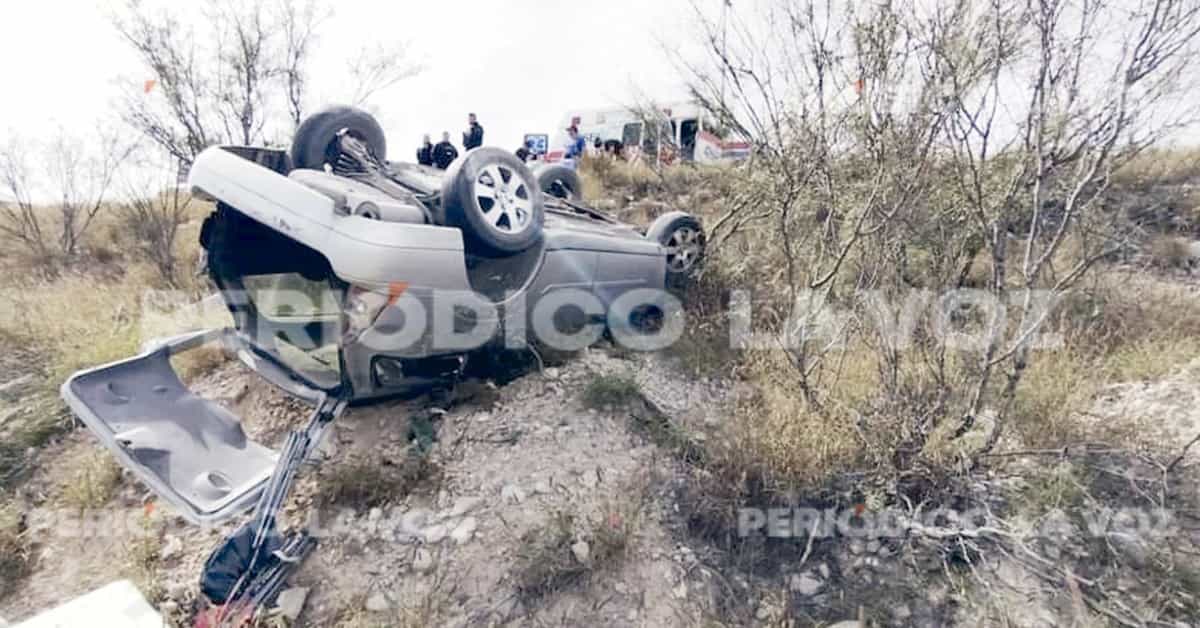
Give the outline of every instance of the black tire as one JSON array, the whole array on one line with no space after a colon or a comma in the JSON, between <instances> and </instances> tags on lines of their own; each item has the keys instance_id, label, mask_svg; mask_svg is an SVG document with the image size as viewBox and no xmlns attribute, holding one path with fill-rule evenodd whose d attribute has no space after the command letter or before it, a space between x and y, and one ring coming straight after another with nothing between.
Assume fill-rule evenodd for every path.
<instances>
[{"instance_id":1,"label":"black tire","mask_svg":"<svg viewBox=\"0 0 1200 628\"><path fill-rule=\"evenodd\" d=\"M571 201L576 201L581 198L582 184L578 174L573 170L564 166L551 164L535 169L538 185L544 194Z\"/></svg>"},{"instance_id":2,"label":"black tire","mask_svg":"<svg viewBox=\"0 0 1200 628\"><path fill-rule=\"evenodd\" d=\"M337 157L337 146L334 140L342 129L348 129L350 134L366 143L369 152L383 164L386 159L386 140L382 129L376 119L367 112L349 106L333 106L311 115L302 122L295 133L291 149L291 159L295 168L323 170L326 163L332 163Z\"/></svg>"},{"instance_id":3,"label":"black tire","mask_svg":"<svg viewBox=\"0 0 1200 628\"><path fill-rule=\"evenodd\" d=\"M494 147L484 147L469 151L452 163L443 182L440 224L461 228L468 246L485 255L509 255L529 248L541 239L544 220L544 202L543 195L528 167L511 153ZM498 171L502 185L498 192L490 182ZM494 223L489 220L488 212L497 208L498 202L500 211ZM500 194L503 202L487 196Z\"/></svg>"},{"instance_id":4,"label":"black tire","mask_svg":"<svg viewBox=\"0 0 1200 628\"><path fill-rule=\"evenodd\" d=\"M696 271L703 259L706 245L706 238L699 220L686 212L675 211L659 216L647 231L646 237L657 242L668 249L667 262L667 278L687 276Z\"/></svg>"}]
</instances>

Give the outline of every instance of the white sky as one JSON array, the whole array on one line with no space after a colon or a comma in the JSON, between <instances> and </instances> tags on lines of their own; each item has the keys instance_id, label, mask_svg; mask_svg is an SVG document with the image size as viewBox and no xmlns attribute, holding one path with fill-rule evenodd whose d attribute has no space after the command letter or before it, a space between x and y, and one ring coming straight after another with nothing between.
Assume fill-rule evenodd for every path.
<instances>
[{"instance_id":1,"label":"white sky","mask_svg":"<svg viewBox=\"0 0 1200 628\"><path fill-rule=\"evenodd\" d=\"M567 2L532 0L397 0L378 2L340 0L333 4L333 17L322 26L311 64L313 105L345 99L341 71L363 43L407 41L413 57L427 66L423 73L371 98L369 104L387 131L390 157L410 160L422 133L438 136L445 129L458 145L468 111L476 112L486 131L485 144L515 149L526 132L552 133L570 109L629 104L639 93L665 101L679 99L682 83L663 53L663 44L673 48L685 41L692 12L685 0L574 0ZM112 123L117 76L139 78L146 73L116 34L106 16L122 3L91 0L6 0L0 4L0 137L13 130L26 137L44 125L83 135L98 124Z\"/></svg>"}]
</instances>

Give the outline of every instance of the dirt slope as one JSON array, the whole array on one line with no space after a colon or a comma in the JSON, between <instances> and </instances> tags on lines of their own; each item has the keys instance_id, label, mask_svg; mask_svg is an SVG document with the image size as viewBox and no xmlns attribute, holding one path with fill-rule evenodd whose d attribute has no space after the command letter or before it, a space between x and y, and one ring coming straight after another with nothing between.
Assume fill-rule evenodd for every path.
<instances>
[{"instance_id":1,"label":"dirt slope","mask_svg":"<svg viewBox=\"0 0 1200 628\"><path fill-rule=\"evenodd\" d=\"M436 423L439 441L430 456L436 470L404 496L381 486L382 503L372 505L335 503L316 509L326 482L345 482L338 468L369 460L372 464L401 465L408 454L408 418L426 407L427 399L387 402L351 408L336 426L322 452L329 459L300 480L289 512L293 518L310 517L323 535L320 546L292 580L310 591L297 625L459 625L693 625L703 612L700 591L711 585L705 570L697 570L690 550L682 545L670 493L676 462L631 426L626 406L587 409L580 398L588 383L604 373L635 377L646 395L684 421L702 425L720 415L725 395L718 386L677 377L659 360L649 356L615 358L596 348L558 366L531 372L503 386L466 381L467 399L456 404ZM196 598L194 585L203 559L230 525L205 531L174 521L163 507L145 508L153 500L137 482L127 478L103 510L119 512L132 524L108 526L99 538L60 538L62 528L46 517L32 516L40 554L35 574L4 602L0 615L14 621L94 588L118 576L133 576L178 622L186 622ZM306 409L230 363L194 385L245 418L251 436L275 445L289 427L304 421ZM24 499L30 513L59 512L53 496L69 461L92 456L97 444L81 429L43 453L50 463L24 487ZM138 567L150 553L149 569Z\"/></svg>"}]
</instances>

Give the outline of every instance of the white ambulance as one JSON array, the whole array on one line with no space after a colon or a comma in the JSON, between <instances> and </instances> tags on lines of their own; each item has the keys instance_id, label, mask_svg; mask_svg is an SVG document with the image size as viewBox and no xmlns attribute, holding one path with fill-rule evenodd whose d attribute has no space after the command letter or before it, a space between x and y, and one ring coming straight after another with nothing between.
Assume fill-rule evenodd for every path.
<instances>
[{"instance_id":1,"label":"white ambulance","mask_svg":"<svg viewBox=\"0 0 1200 628\"><path fill-rule=\"evenodd\" d=\"M660 164L669 164L678 161L694 161L700 163L713 163L734 161L746 158L750 151L749 143L728 138L701 107L690 103L677 103L642 109L629 108L581 109L568 112L552 134L545 160L551 162L561 160L568 142L567 127L576 126L586 141L589 150L602 152L606 146L618 146L625 158L632 161L656 161Z\"/></svg>"}]
</instances>

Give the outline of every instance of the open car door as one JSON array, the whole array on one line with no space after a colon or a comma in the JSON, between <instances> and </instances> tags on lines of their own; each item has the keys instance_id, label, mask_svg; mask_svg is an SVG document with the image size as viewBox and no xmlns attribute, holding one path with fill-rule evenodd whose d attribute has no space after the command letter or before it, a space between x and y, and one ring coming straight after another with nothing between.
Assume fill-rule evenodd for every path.
<instances>
[{"instance_id":1,"label":"open car door","mask_svg":"<svg viewBox=\"0 0 1200 628\"><path fill-rule=\"evenodd\" d=\"M92 430L119 461L189 520L199 524L218 522L254 506L276 466L277 452L248 438L240 419L219 404L199 397L185 386L171 365L171 357L213 342L220 343L243 364L288 393L314 405L314 413L321 412L336 391L317 389L278 364L270 355L244 341L235 331L227 329L197 332L173 338L141 355L75 374L62 385L62 395L76 415Z\"/></svg>"}]
</instances>

